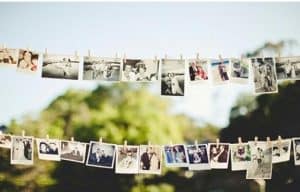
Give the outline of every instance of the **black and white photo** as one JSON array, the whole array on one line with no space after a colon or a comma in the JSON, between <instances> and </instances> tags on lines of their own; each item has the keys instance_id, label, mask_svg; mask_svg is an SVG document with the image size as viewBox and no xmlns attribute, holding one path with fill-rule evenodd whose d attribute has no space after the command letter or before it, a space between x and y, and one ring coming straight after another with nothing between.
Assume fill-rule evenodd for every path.
<instances>
[{"instance_id":1,"label":"black and white photo","mask_svg":"<svg viewBox=\"0 0 300 192\"><path fill-rule=\"evenodd\" d=\"M229 67L230 69L230 60L228 59L213 59L212 58L211 63L212 81L214 85L216 85L225 84L229 82L230 78L229 75L230 77Z\"/></svg>"},{"instance_id":2,"label":"black and white photo","mask_svg":"<svg viewBox=\"0 0 300 192\"><path fill-rule=\"evenodd\" d=\"M185 148L185 145L177 144L173 145L168 145L164 146L164 149L165 163L167 167L188 167L188 159Z\"/></svg>"},{"instance_id":3,"label":"black and white photo","mask_svg":"<svg viewBox=\"0 0 300 192\"><path fill-rule=\"evenodd\" d=\"M277 141L273 141L272 158L272 163L278 163L285 162L290 160L290 156L291 140L289 139L285 139L283 140Z\"/></svg>"},{"instance_id":4,"label":"black and white photo","mask_svg":"<svg viewBox=\"0 0 300 192\"><path fill-rule=\"evenodd\" d=\"M155 145L140 145L140 149L139 168L139 173L154 174L161 174L162 162L162 150L161 146Z\"/></svg>"},{"instance_id":5,"label":"black and white photo","mask_svg":"<svg viewBox=\"0 0 300 192\"><path fill-rule=\"evenodd\" d=\"M294 161L295 165L300 165L300 138L293 138L294 155Z\"/></svg>"},{"instance_id":6,"label":"black and white photo","mask_svg":"<svg viewBox=\"0 0 300 192\"><path fill-rule=\"evenodd\" d=\"M162 59L161 82L161 95L170 96L184 96L185 86L185 60L181 59Z\"/></svg>"},{"instance_id":7,"label":"black and white photo","mask_svg":"<svg viewBox=\"0 0 300 192\"><path fill-rule=\"evenodd\" d=\"M79 69L80 57L75 55L58 55L44 54L43 58L42 71L42 77L45 78L68 79L71 80L78 80L79 78Z\"/></svg>"},{"instance_id":8,"label":"black and white photo","mask_svg":"<svg viewBox=\"0 0 300 192\"><path fill-rule=\"evenodd\" d=\"M230 81L234 83L242 84L246 84L249 83L249 68L251 64L251 60L243 57L239 59L235 58L231 59L230 70Z\"/></svg>"},{"instance_id":9,"label":"black and white photo","mask_svg":"<svg viewBox=\"0 0 300 192\"><path fill-rule=\"evenodd\" d=\"M147 59L124 59L123 62L122 77L122 81L130 81L137 82L135 81L142 82L149 82L156 81L158 80L159 70L159 60Z\"/></svg>"},{"instance_id":10,"label":"black and white photo","mask_svg":"<svg viewBox=\"0 0 300 192\"><path fill-rule=\"evenodd\" d=\"M19 55L18 60L17 69L26 72L37 72L38 68L39 54L36 52L32 52L34 51L21 49L19 51Z\"/></svg>"},{"instance_id":11,"label":"black and white photo","mask_svg":"<svg viewBox=\"0 0 300 192\"><path fill-rule=\"evenodd\" d=\"M61 141L61 160L71 161L80 163L84 163L85 162L86 146L88 144L84 143L75 141Z\"/></svg>"},{"instance_id":12,"label":"black and white photo","mask_svg":"<svg viewBox=\"0 0 300 192\"><path fill-rule=\"evenodd\" d=\"M88 166L103 168L113 169L114 165L115 158L116 154L116 145L107 143L98 142L94 141L90 141L89 147L89 151L86 163L87 167Z\"/></svg>"},{"instance_id":13,"label":"black and white photo","mask_svg":"<svg viewBox=\"0 0 300 192\"><path fill-rule=\"evenodd\" d=\"M188 157L189 165L189 170L209 170L210 168L209 158L208 153L207 144L199 144L195 145L187 145L186 148L186 152Z\"/></svg>"},{"instance_id":14,"label":"black and white photo","mask_svg":"<svg viewBox=\"0 0 300 192\"><path fill-rule=\"evenodd\" d=\"M4 48L0 48L0 65L4 65L9 66L16 67L17 65L19 54L19 50L17 49Z\"/></svg>"},{"instance_id":15,"label":"black and white photo","mask_svg":"<svg viewBox=\"0 0 300 192\"><path fill-rule=\"evenodd\" d=\"M11 135L3 134L1 132L0 137L0 148L9 148L10 150L11 146L11 142L12 143L11 139Z\"/></svg>"},{"instance_id":16,"label":"black and white photo","mask_svg":"<svg viewBox=\"0 0 300 192\"><path fill-rule=\"evenodd\" d=\"M226 169L228 168L229 156L230 150L229 143L209 143L208 147L209 149L209 155L210 165L212 169Z\"/></svg>"},{"instance_id":17,"label":"black and white photo","mask_svg":"<svg viewBox=\"0 0 300 192\"><path fill-rule=\"evenodd\" d=\"M232 171L248 170L247 169L247 168L251 160L251 156L250 145L247 143L239 143L235 144L230 144L231 162L231 167Z\"/></svg>"},{"instance_id":18,"label":"black and white photo","mask_svg":"<svg viewBox=\"0 0 300 192\"><path fill-rule=\"evenodd\" d=\"M276 67L276 72L278 80L300 80L300 57L277 57L276 59L275 57Z\"/></svg>"},{"instance_id":19,"label":"black and white photo","mask_svg":"<svg viewBox=\"0 0 300 192\"><path fill-rule=\"evenodd\" d=\"M120 81L121 73L121 58L98 57L87 56L86 55L83 59L83 80L91 80L112 81Z\"/></svg>"},{"instance_id":20,"label":"black and white photo","mask_svg":"<svg viewBox=\"0 0 300 192\"><path fill-rule=\"evenodd\" d=\"M253 71L254 91L256 94L269 93L274 93L278 92L278 86L276 74L275 67L274 59L269 57L269 58L251 58Z\"/></svg>"},{"instance_id":21,"label":"black and white photo","mask_svg":"<svg viewBox=\"0 0 300 192\"><path fill-rule=\"evenodd\" d=\"M208 70L209 60L207 59L190 59L189 61L188 59L189 66L188 64L189 70L189 76L190 82L195 82L199 83L199 82L203 83L204 82L208 82L209 78L208 77Z\"/></svg>"},{"instance_id":22,"label":"black and white photo","mask_svg":"<svg viewBox=\"0 0 300 192\"><path fill-rule=\"evenodd\" d=\"M15 164L32 165L33 163L33 153L34 149L33 142L33 137L17 136L12 136L11 153L11 164Z\"/></svg>"},{"instance_id":23,"label":"black and white photo","mask_svg":"<svg viewBox=\"0 0 300 192\"><path fill-rule=\"evenodd\" d=\"M251 153L251 160L247 169L246 179L271 179L272 175L272 142L255 141L251 141L249 142Z\"/></svg>"},{"instance_id":24,"label":"black and white photo","mask_svg":"<svg viewBox=\"0 0 300 192\"><path fill-rule=\"evenodd\" d=\"M61 148L61 144L60 140L52 139L38 139L37 137L36 141L37 145L38 155L39 159L44 160L60 161Z\"/></svg>"},{"instance_id":25,"label":"black and white photo","mask_svg":"<svg viewBox=\"0 0 300 192\"><path fill-rule=\"evenodd\" d=\"M127 145L126 146L122 145L117 145L116 156L116 167L115 172L121 174L135 174L139 172L139 146Z\"/></svg>"}]
</instances>

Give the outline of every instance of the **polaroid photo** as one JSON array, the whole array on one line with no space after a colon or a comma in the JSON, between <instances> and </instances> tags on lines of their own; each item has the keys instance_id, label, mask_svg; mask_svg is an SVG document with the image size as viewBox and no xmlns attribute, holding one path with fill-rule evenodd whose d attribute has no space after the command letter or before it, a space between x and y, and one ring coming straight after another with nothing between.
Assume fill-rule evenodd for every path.
<instances>
[{"instance_id":1,"label":"polaroid photo","mask_svg":"<svg viewBox=\"0 0 300 192\"><path fill-rule=\"evenodd\" d=\"M276 72L278 80L300 80L300 57L298 56L296 57L279 57L275 58L276 68Z\"/></svg>"},{"instance_id":2,"label":"polaroid photo","mask_svg":"<svg viewBox=\"0 0 300 192\"><path fill-rule=\"evenodd\" d=\"M251 59L253 72L254 90L255 88L254 92L257 94L261 94L274 93L278 92L278 85L276 73L274 59L269 57L270 58L253 58Z\"/></svg>"},{"instance_id":3,"label":"polaroid photo","mask_svg":"<svg viewBox=\"0 0 300 192\"><path fill-rule=\"evenodd\" d=\"M212 81L214 85L217 85L226 84L230 82L229 72L230 64L230 60L228 59L212 59L210 65L211 63Z\"/></svg>"},{"instance_id":4,"label":"polaroid photo","mask_svg":"<svg viewBox=\"0 0 300 192\"><path fill-rule=\"evenodd\" d=\"M190 82L197 83L201 83L208 82L209 78L208 71L208 66L210 62L208 59L190 59L188 60L189 72L189 78Z\"/></svg>"},{"instance_id":5,"label":"polaroid photo","mask_svg":"<svg viewBox=\"0 0 300 192\"><path fill-rule=\"evenodd\" d=\"M179 144L175 144L177 145L168 145L164 146L164 149L165 163L167 167L188 167L188 159L185 148L185 145Z\"/></svg>"},{"instance_id":6,"label":"polaroid photo","mask_svg":"<svg viewBox=\"0 0 300 192\"><path fill-rule=\"evenodd\" d=\"M110 81L120 81L121 73L121 58L98 57L97 57L85 56L83 59L83 80L91 80Z\"/></svg>"},{"instance_id":7,"label":"polaroid photo","mask_svg":"<svg viewBox=\"0 0 300 192\"><path fill-rule=\"evenodd\" d=\"M260 141L254 142L256 141L251 141L247 143L249 143L251 152L251 160L247 169L246 179L271 179L272 175L272 142L266 142Z\"/></svg>"},{"instance_id":8,"label":"polaroid photo","mask_svg":"<svg viewBox=\"0 0 300 192\"><path fill-rule=\"evenodd\" d=\"M187 145L186 148L186 153L188 157L189 166L188 164L189 171L190 170L209 170L211 169L210 166L208 152L207 144L199 144L195 145Z\"/></svg>"},{"instance_id":9,"label":"polaroid photo","mask_svg":"<svg viewBox=\"0 0 300 192\"><path fill-rule=\"evenodd\" d=\"M104 143L102 142L90 141L89 147L89 151L86 163L87 166L103 168L113 169L114 165L116 150L116 145L114 144Z\"/></svg>"},{"instance_id":10,"label":"polaroid photo","mask_svg":"<svg viewBox=\"0 0 300 192\"><path fill-rule=\"evenodd\" d=\"M83 163L85 162L86 146L88 144L84 143L75 141L61 141L61 154L60 156L61 160L70 161L74 162Z\"/></svg>"},{"instance_id":11,"label":"polaroid photo","mask_svg":"<svg viewBox=\"0 0 300 192\"><path fill-rule=\"evenodd\" d=\"M238 59L234 58L230 60L230 81L234 83L241 84L248 84L249 82L249 68L251 64L251 60L247 58L242 58Z\"/></svg>"},{"instance_id":12,"label":"polaroid photo","mask_svg":"<svg viewBox=\"0 0 300 192\"><path fill-rule=\"evenodd\" d=\"M17 164L28 165L32 165L33 163L33 152L34 150L33 139L34 141L33 137L25 136L12 136L11 153L11 164Z\"/></svg>"},{"instance_id":13,"label":"polaroid photo","mask_svg":"<svg viewBox=\"0 0 300 192\"><path fill-rule=\"evenodd\" d=\"M291 140L290 139L283 139L285 140L277 141L273 141L272 158L272 163L278 163L285 162L290 160Z\"/></svg>"},{"instance_id":14,"label":"polaroid photo","mask_svg":"<svg viewBox=\"0 0 300 192\"><path fill-rule=\"evenodd\" d=\"M9 148L10 150L11 146L11 142L12 143L11 139L11 135L5 134L0 134L0 148Z\"/></svg>"},{"instance_id":15,"label":"polaroid photo","mask_svg":"<svg viewBox=\"0 0 300 192\"><path fill-rule=\"evenodd\" d=\"M127 145L128 146L121 145L117 145L116 156L116 167L115 172L119 174L134 174L139 172L139 146Z\"/></svg>"},{"instance_id":16,"label":"polaroid photo","mask_svg":"<svg viewBox=\"0 0 300 192\"><path fill-rule=\"evenodd\" d=\"M37 147L38 151L38 155L39 159L44 160L59 161L61 160L60 156L61 152L61 142L60 140L52 139L40 139L36 138Z\"/></svg>"},{"instance_id":17,"label":"polaroid photo","mask_svg":"<svg viewBox=\"0 0 300 192\"><path fill-rule=\"evenodd\" d=\"M294 161L295 165L300 165L300 138L293 138L294 155Z\"/></svg>"},{"instance_id":18,"label":"polaroid photo","mask_svg":"<svg viewBox=\"0 0 300 192\"><path fill-rule=\"evenodd\" d=\"M12 67L16 67L17 65L18 60L19 56L19 50L17 49L4 48L0 48L0 65L10 66Z\"/></svg>"},{"instance_id":19,"label":"polaroid photo","mask_svg":"<svg viewBox=\"0 0 300 192\"><path fill-rule=\"evenodd\" d=\"M250 145L247 143L238 143L236 144L230 144L231 162L231 167L232 171L248 170L246 169L248 168L250 161L251 163L251 156Z\"/></svg>"},{"instance_id":20,"label":"polaroid photo","mask_svg":"<svg viewBox=\"0 0 300 192\"><path fill-rule=\"evenodd\" d=\"M162 59L162 63L161 68L162 66L161 75L161 95L166 96L184 96L185 86L185 60L181 59Z\"/></svg>"},{"instance_id":21,"label":"polaroid photo","mask_svg":"<svg viewBox=\"0 0 300 192\"><path fill-rule=\"evenodd\" d=\"M25 72L34 73L38 71L38 65L39 57L39 53L28 50L20 49L19 52L17 67L18 70L21 71Z\"/></svg>"},{"instance_id":22,"label":"polaroid photo","mask_svg":"<svg viewBox=\"0 0 300 192\"><path fill-rule=\"evenodd\" d=\"M71 80L78 80L79 78L79 71L80 57L75 55L56 55L44 54L43 58L42 67L42 77L45 78L68 79Z\"/></svg>"},{"instance_id":23,"label":"polaroid photo","mask_svg":"<svg viewBox=\"0 0 300 192\"><path fill-rule=\"evenodd\" d=\"M161 174L162 164L162 150L161 146L155 145L140 145L140 149L139 166L139 173L152 174Z\"/></svg>"},{"instance_id":24,"label":"polaroid photo","mask_svg":"<svg viewBox=\"0 0 300 192\"><path fill-rule=\"evenodd\" d=\"M230 144L228 143L210 143L208 144L209 152L209 157L211 169L227 169L228 167L229 158L230 148Z\"/></svg>"}]
</instances>

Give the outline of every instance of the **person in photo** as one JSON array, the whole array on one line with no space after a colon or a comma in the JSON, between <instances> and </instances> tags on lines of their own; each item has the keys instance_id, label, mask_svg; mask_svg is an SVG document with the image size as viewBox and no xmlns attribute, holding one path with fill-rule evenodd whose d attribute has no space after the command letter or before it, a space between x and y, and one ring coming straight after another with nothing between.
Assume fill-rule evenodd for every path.
<instances>
[{"instance_id":1,"label":"person in photo","mask_svg":"<svg viewBox=\"0 0 300 192\"><path fill-rule=\"evenodd\" d=\"M82 163L84 163L85 157L86 148L86 144L85 143L70 141L62 141L61 148L61 159L64 160L77 162Z\"/></svg>"},{"instance_id":2,"label":"person in photo","mask_svg":"<svg viewBox=\"0 0 300 192\"><path fill-rule=\"evenodd\" d=\"M217 146L213 146L211 149L211 154L210 152L211 159L210 157L211 161L216 162L224 163L227 162L228 155L228 151L226 150L225 149L224 145L221 145Z\"/></svg>"},{"instance_id":3,"label":"person in photo","mask_svg":"<svg viewBox=\"0 0 300 192\"><path fill-rule=\"evenodd\" d=\"M21 56L18 64L18 68L25 70L34 71L38 70L37 69L37 58L35 57L33 57L33 53L30 51L25 50L20 52Z\"/></svg>"},{"instance_id":4,"label":"person in photo","mask_svg":"<svg viewBox=\"0 0 300 192\"><path fill-rule=\"evenodd\" d=\"M0 147L5 148L11 148L11 136L9 135L4 134L0 134Z\"/></svg>"},{"instance_id":5,"label":"person in photo","mask_svg":"<svg viewBox=\"0 0 300 192\"><path fill-rule=\"evenodd\" d=\"M11 158L11 163L14 164L32 164L33 162L33 147L32 142L33 142L32 138L18 137L13 137L12 141Z\"/></svg>"},{"instance_id":6,"label":"person in photo","mask_svg":"<svg viewBox=\"0 0 300 192\"><path fill-rule=\"evenodd\" d=\"M95 142L91 141L90 144L89 152L86 165L89 166L99 167L106 168L113 168L113 165L115 156L115 152L116 146L112 144L110 144Z\"/></svg>"},{"instance_id":7,"label":"person in photo","mask_svg":"<svg viewBox=\"0 0 300 192\"><path fill-rule=\"evenodd\" d=\"M192 62L189 68L190 80L193 81L197 78L195 77L198 76L198 69L195 62Z\"/></svg>"},{"instance_id":8,"label":"person in photo","mask_svg":"<svg viewBox=\"0 0 300 192\"><path fill-rule=\"evenodd\" d=\"M135 81L136 79L136 75L133 70L131 65L125 65L125 70L123 72L123 80L128 81Z\"/></svg>"},{"instance_id":9,"label":"person in photo","mask_svg":"<svg viewBox=\"0 0 300 192\"><path fill-rule=\"evenodd\" d=\"M4 64L16 64L16 61L12 55L10 54L8 49L0 49L0 65L1 63Z\"/></svg>"},{"instance_id":10,"label":"person in photo","mask_svg":"<svg viewBox=\"0 0 300 192\"><path fill-rule=\"evenodd\" d=\"M226 81L229 80L227 69L226 65L224 63L223 59L221 59L219 64L218 67L220 77L222 81Z\"/></svg>"}]
</instances>

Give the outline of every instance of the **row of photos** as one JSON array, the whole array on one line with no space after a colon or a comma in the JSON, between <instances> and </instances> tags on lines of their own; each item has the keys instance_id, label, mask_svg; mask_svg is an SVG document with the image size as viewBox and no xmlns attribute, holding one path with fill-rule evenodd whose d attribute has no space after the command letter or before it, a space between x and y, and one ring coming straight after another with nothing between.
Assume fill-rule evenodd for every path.
<instances>
[{"instance_id":1,"label":"row of photos","mask_svg":"<svg viewBox=\"0 0 300 192\"><path fill-rule=\"evenodd\" d=\"M41 59L39 53L23 49L0 49L0 64L8 66L13 66L22 71L40 74L44 78L52 78L76 80L82 79L85 80L113 81L150 82L161 81L161 95L183 96L185 92L185 82L188 78L188 83L211 83L214 85L226 84L230 83L247 84L251 82L254 84L254 93L260 94L265 93L273 93L278 92L278 80L300 80L300 57L285 57L247 58L215 59L166 59L129 59L117 57L104 57L84 56L83 59L77 55L58 55L43 53L43 59ZM189 74L187 78L185 74Z\"/></svg>"},{"instance_id":2,"label":"row of photos","mask_svg":"<svg viewBox=\"0 0 300 192\"><path fill-rule=\"evenodd\" d=\"M177 144L173 144L161 146L157 145L127 145L127 143L120 145L111 144L100 141L92 141L88 144L72 140L70 141L64 141L46 138L46 139L35 138L28 136L13 136L5 134L0 134L0 148L9 148L11 151L11 164L17 164L32 165L34 155L34 140L36 140L38 155L38 159L45 160L59 161L63 160L84 163L88 166L113 169L115 164L115 172L121 174L134 174L138 173L157 174L161 174L163 154L166 167L186 167L191 170L227 169L229 164L229 159L231 159L231 167L232 171L246 170L246 179L271 179L272 175L272 163L278 163L285 162L290 160L291 143L293 140L294 148L294 157L295 165L300 165L300 138L286 139L279 139L275 141L258 141L257 139L244 143L240 140L237 144L223 143L219 142L206 144L200 144L196 143L192 145Z\"/></svg>"}]
</instances>

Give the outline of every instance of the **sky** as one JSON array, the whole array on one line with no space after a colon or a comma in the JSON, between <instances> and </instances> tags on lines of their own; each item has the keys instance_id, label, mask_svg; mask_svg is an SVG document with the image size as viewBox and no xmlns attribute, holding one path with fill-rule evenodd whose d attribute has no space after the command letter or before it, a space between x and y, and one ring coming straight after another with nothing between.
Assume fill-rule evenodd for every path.
<instances>
[{"instance_id":1,"label":"sky","mask_svg":"<svg viewBox=\"0 0 300 192\"><path fill-rule=\"evenodd\" d=\"M272 41L276 42L283 39L294 39L300 42L300 27L299 23L300 13L300 3L296 3L222 2L213 3L207 2L136 2L62 3L0 3L0 43L12 48L29 48L43 53L46 47L50 54L74 54L76 50L81 55L87 55L89 48L92 55L107 57L126 54L126 58L151 58L157 57L179 58L180 54L185 58L194 58L198 52L201 58L217 58L220 53L224 57L239 57L244 53L255 49L267 41ZM24 115L37 113L48 105L50 101L70 88L85 89L91 90L97 86L97 82L66 80L42 79L39 73L35 75L17 72L10 68L0 66L0 108L0 123L7 123L13 118L18 118ZM172 102L172 113L184 113L199 122L208 122L223 127L227 125L230 109L241 93L252 93L253 85L229 85L221 86L199 85L188 85L184 97L177 97L169 98ZM159 83L154 83L150 90L155 94L160 95ZM299 54L300 49L295 49L292 54Z\"/></svg>"}]
</instances>

